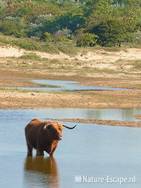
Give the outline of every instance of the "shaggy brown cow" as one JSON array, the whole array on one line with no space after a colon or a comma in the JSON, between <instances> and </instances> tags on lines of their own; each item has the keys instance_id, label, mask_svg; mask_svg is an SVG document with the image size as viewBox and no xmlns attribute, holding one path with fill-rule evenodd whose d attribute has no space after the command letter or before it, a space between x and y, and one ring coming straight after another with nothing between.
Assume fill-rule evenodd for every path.
<instances>
[{"instance_id":1,"label":"shaggy brown cow","mask_svg":"<svg viewBox=\"0 0 141 188\"><path fill-rule=\"evenodd\" d=\"M71 127L69 127L65 125L59 124L58 122L48 121L43 121L36 119L34 119L30 121L25 128L25 134L27 145L28 152L27 153L28 156L32 156L32 152L33 148L37 150L37 156L41 156L44 155L44 151L45 151L51 156L52 156L58 144L59 140L61 140L62 135L62 131L63 127L65 127L69 129L72 129L76 127L77 126Z\"/></svg>"}]
</instances>

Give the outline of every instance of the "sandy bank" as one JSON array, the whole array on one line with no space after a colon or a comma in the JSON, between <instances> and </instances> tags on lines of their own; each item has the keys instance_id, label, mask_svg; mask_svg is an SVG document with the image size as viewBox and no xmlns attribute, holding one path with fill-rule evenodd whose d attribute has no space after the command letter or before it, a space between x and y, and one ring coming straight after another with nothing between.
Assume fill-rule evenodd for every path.
<instances>
[{"instance_id":1,"label":"sandy bank","mask_svg":"<svg viewBox=\"0 0 141 188\"><path fill-rule=\"evenodd\" d=\"M79 119L55 119L58 121L68 122L72 122L78 124L76 123L80 124L78 123L90 124L103 125L118 126L132 127L136 127L141 128L141 122L130 121L126 121L110 120L106 120L90 119L81 119L77 118Z\"/></svg>"},{"instance_id":2,"label":"sandy bank","mask_svg":"<svg viewBox=\"0 0 141 188\"><path fill-rule=\"evenodd\" d=\"M126 93L126 91L118 92L107 91L99 92L101 91L85 92L74 92L52 93L47 93L29 92L15 91L5 90L1 90L0 93L0 108L45 108L49 107L56 108L54 107L69 108L141 108L141 104L140 102L141 100L140 95L141 97L141 93L140 91L136 93L132 92Z\"/></svg>"},{"instance_id":3,"label":"sandy bank","mask_svg":"<svg viewBox=\"0 0 141 188\"><path fill-rule=\"evenodd\" d=\"M126 66L126 60L131 61L131 59L137 60L141 60L141 49L128 49L114 52L110 52L102 50L98 50L90 51L83 53L83 51L79 54L73 57L61 53L59 54L50 54L42 52L34 52L42 57L51 58L57 59L57 61L39 60L26 59L18 58L26 53L30 53L30 51L26 51L21 49L10 47L0 47L0 108L44 108L49 107L56 108L54 107L87 108L141 108L141 84L140 73L136 74L136 72L133 73L129 71L122 73L123 64ZM74 80L79 82L83 85L108 86L115 87L131 88L131 90L123 91L96 91L74 92L52 93L24 92L15 90L4 89L7 87L30 86L33 85L31 81L33 79L51 79L70 80ZM122 67L120 63L117 63L117 59L121 60L121 58L125 60L122 65ZM112 67L112 71L108 72L105 74L104 70L107 65L109 71ZM96 73L96 69L91 68L96 66L100 66ZM120 72L113 72L114 68L116 71L120 69ZM100 72L100 67L105 68ZM121 74L124 75L122 78ZM68 61L65 59L68 58Z\"/></svg>"},{"instance_id":4,"label":"sandy bank","mask_svg":"<svg viewBox=\"0 0 141 188\"><path fill-rule=\"evenodd\" d=\"M114 51L109 51L102 49L94 49L87 51L89 50L82 50L77 54L73 56L70 56L61 52L58 54L51 54L46 52L32 51L22 49L14 47L8 46L0 46L0 57L20 57L26 54L33 53L34 53L42 58L53 59L63 60L64 59L72 60L89 61L93 61L101 63L115 62L119 60L141 60L141 49L135 48L128 48L124 50Z\"/></svg>"}]
</instances>

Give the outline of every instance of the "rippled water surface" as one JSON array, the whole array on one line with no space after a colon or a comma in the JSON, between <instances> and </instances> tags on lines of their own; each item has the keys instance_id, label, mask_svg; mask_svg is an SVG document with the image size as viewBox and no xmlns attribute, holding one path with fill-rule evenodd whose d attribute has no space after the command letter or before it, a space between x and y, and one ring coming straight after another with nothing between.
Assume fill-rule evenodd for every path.
<instances>
[{"instance_id":1,"label":"rippled water surface","mask_svg":"<svg viewBox=\"0 0 141 188\"><path fill-rule=\"evenodd\" d=\"M32 118L37 117L42 119L51 118L93 118L106 119L129 120L134 120L134 114L141 113L141 109L128 110L112 109L107 110L69 109L63 109L55 108L57 109L33 110L0 110L0 117L1 121L0 126L0 187L5 188L67 188L81 188L98 187L107 188L111 187L114 188L118 187L131 188L141 188L141 129L137 128L118 127L106 126L98 126L79 124L76 129L72 130L64 129L64 134L63 139L60 143L56 151L53 159L48 158L47 154L44 158L26 158L26 146L24 136L24 127ZM120 185L117 183L113 184L103 183L75 183L75 176L80 176L78 175L101 177L110 176L117 176L136 177L136 183L131 184L127 183ZM71 126L73 123L67 124Z\"/></svg>"}]
</instances>

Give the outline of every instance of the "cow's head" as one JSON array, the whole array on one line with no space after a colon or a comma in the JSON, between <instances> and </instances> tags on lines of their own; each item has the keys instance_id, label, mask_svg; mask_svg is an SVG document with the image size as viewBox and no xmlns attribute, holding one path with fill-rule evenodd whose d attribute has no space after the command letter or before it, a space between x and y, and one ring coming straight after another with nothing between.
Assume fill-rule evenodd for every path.
<instances>
[{"instance_id":1,"label":"cow's head","mask_svg":"<svg viewBox=\"0 0 141 188\"><path fill-rule=\"evenodd\" d=\"M65 125L63 125L57 122L46 122L43 128L45 132L46 131L49 132L50 136L54 139L57 140L61 140L62 136L62 131L64 127L69 129L73 129L77 126L76 125L73 127L69 127Z\"/></svg>"}]
</instances>

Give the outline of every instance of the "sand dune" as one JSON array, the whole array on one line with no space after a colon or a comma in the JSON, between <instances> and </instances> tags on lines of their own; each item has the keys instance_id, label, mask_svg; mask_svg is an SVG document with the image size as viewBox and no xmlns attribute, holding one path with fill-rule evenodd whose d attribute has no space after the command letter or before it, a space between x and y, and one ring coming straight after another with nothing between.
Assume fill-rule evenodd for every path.
<instances>
[{"instance_id":1,"label":"sand dune","mask_svg":"<svg viewBox=\"0 0 141 188\"><path fill-rule=\"evenodd\" d=\"M85 62L92 61L102 63L113 63L119 60L141 60L141 49L133 48L129 48L125 50L117 51L106 51L102 49L100 50L96 50L85 52L83 54L83 51L74 56L73 57L66 54L60 52L59 54L52 54L44 52L33 51L29 51L22 49L21 49L14 47L8 47L4 46L6 47L0 47L0 57L20 57L24 55L24 54L33 53L34 53L42 58L53 59L63 60L64 59L72 60L87 61Z\"/></svg>"}]
</instances>

